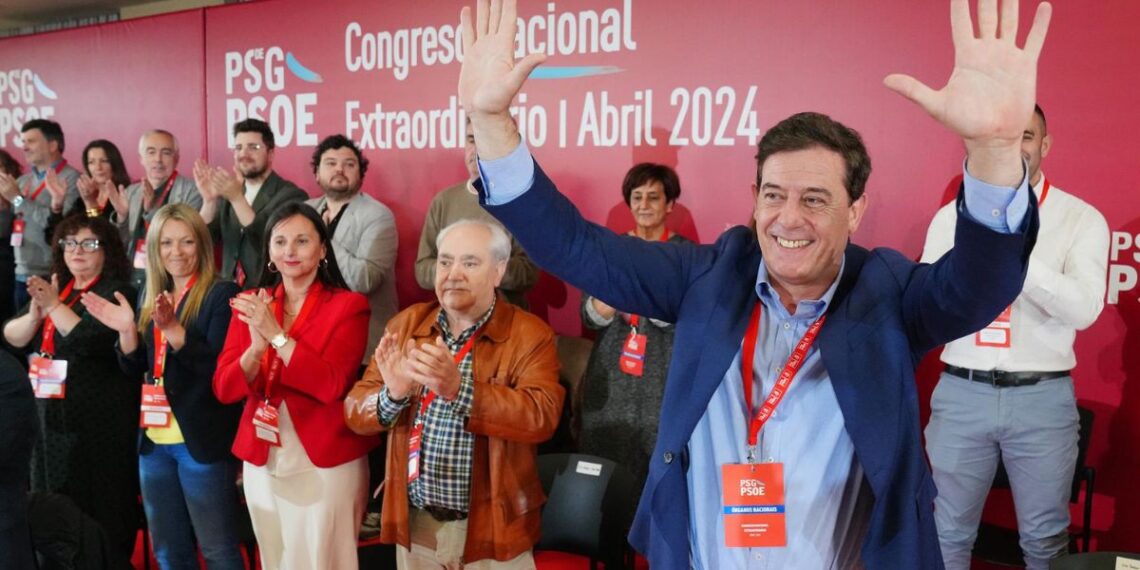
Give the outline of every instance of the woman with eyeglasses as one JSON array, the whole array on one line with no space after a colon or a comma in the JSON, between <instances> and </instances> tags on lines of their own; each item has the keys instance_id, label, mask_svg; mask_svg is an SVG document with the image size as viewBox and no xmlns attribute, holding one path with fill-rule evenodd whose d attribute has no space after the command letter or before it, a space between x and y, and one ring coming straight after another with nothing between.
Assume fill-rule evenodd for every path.
<instances>
[{"instance_id":1,"label":"woman with eyeglasses","mask_svg":"<svg viewBox=\"0 0 1140 570\"><path fill-rule=\"evenodd\" d=\"M64 494L103 527L114 567L127 567L132 553L139 521L137 463L135 442L139 413L139 391L120 370L115 352L116 332L98 321L78 302L82 294L90 291L105 297L135 298L135 291L128 283L129 270L123 246L116 229L101 217L73 216L62 221L56 229L51 278L30 276L26 285L31 299L19 316L6 323L2 332L10 345L29 353L30 370L40 418L41 438L33 453L32 490Z\"/></svg>"},{"instance_id":2,"label":"woman with eyeglasses","mask_svg":"<svg viewBox=\"0 0 1140 570\"><path fill-rule=\"evenodd\" d=\"M232 451L243 461L244 492L265 569L324 568L357 569L357 536L365 505L368 477L367 452L380 443L378 438L359 436L348 429L343 418L343 401L354 382L365 350L370 312L366 297L348 290L336 264L327 229L319 214L311 206L294 202L277 208L267 221L262 255L269 260L258 288L238 295L233 301L233 317L214 377L214 391L223 402L246 402Z\"/></svg>"},{"instance_id":3,"label":"woman with eyeglasses","mask_svg":"<svg viewBox=\"0 0 1140 570\"><path fill-rule=\"evenodd\" d=\"M197 544L210 570L242 570L245 564L238 548L236 462L229 450L237 429L241 406L221 404L213 394L211 382L231 318L229 302L239 289L234 283L219 280L215 269L212 240L205 223L193 207L182 203L165 205L155 213L146 235L146 288L137 317L129 299L117 294L112 300L89 291L80 301L97 320L117 332L120 368L138 385L142 379L142 410L138 434L139 472L144 506L156 558L162 569L198 570Z\"/></svg>"}]
</instances>

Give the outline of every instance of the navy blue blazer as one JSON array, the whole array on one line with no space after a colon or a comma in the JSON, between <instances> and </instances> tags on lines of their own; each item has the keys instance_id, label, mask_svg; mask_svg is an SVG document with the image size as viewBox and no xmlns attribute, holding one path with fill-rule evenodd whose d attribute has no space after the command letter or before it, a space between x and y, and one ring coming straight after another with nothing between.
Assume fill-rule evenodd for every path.
<instances>
[{"instance_id":1,"label":"navy blue blazer","mask_svg":"<svg viewBox=\"0 0 1140 570\"><path fill-rule=\"evenodd\" d=\"M855 245L847 246L844 272L817 342L857 455L875 497L861 557L868 570L939 569L943 567L933 516L935 490L921 444L914 370L925 351L984 327L1020 293L1038 226L1036 204L1032 203L1021 232L1001 235L959 215L954 248L935 264L917 264L892 249L867 250ZM743 227L730 228L712 245L660 243L619 235L585 220L536 165L535 182L529 191L504 206L487 206L481 185L479 189L484 207L504 223L538 265L616 308L676 323L674 349L663 402L657 443L630 536L632 545L647 556L653 569L689 568L689 510L686 477L688 440L739 348L756 296L754 285L762 253L754 233Z\"/></svg>"},{"instance_id":2,"label":"navy blue blazer","mask_svg":"<svg viewBox=\"0 0 1140 570\"><path fill-rule=\"evenodd\" d=\"M197 317L186 329L185 345L178 351L168 350L164 375L165 391L183 435L188 452L199 463L211 463L234 457L230 454L242 408L239 404L222 404L213 393L212 382L219 355L224 345L231 316L229 302L239 291L239 287L230 281L217 281L209 290L199 309ZM154 347L153 326L148 326L137 350L125 356L116 345L121 369L135 380L151 382L150 376L153 371ZM139 429L139 454L149 454L154 444L145 434L146 429ZM180 315L183 307L180 305L177 309Z\"/></svg>"}]
</instances>

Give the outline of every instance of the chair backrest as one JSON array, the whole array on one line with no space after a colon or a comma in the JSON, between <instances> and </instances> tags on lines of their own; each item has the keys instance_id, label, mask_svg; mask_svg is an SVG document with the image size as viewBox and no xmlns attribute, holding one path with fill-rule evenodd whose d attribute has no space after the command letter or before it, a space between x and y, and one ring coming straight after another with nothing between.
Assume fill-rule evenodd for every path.
<instances>
[{"instance_id":1,"label":"chair backrest","mask_svg":"<svg viewBox=\"0 0 1140 570\"><path fill-rule=\"evenodd\" d=\"M1136 553L1108 552L1095 552L1091 553L1070 554L1050 561L1050 570L1116 570L1118 558L1140 562L1140 554Z\"/></svg>"},{"instance_id":2,"label":"chair backrest","mask_svg":"<svg viewBox=\"0 0 1140 570\"><path fill-rule=\"evenodd\" d=\"M628 497L635 492L632 474L625 467L607 459L585 454L560 454L539 455L538 464L540 478L548 498L542 513L542 535L535 549L540 550L553 550L587 556L594 560L606 562L608 568L619 567L626 547L626 537L633 515L628 506Z\"/></svg>"},{"instance_id":3,"label":"chair backrest","mask_svg":"<svg viewBox=\"0 0 1140 570\"><path fill-rule=\"evenodd\" d=\"M1081 484L1085 479L1086 461L1095 415L1093 411L1081 406L1077 406L1079 417L1078 451L1072 484L1070 499L1070 503L1076 503L1079 499ZM1008 476L1003 464L999 463L991 488L1004 489L1010 488Z\"/></svg>"},{"instance_id":4,"label":"chair backrest","mask_svg":"<svg viewBox=\"0 0 1140 570\"><path fill-rule=\"evenodd\" d=\"M555 340L560 366L559 380L566 392L561 418L557 430L550 440L539 445L539 453L562 453L576 451L580 425L581 386L594 343L588 339L577 337L558 335Z\"/></svg>"}]
</instances>

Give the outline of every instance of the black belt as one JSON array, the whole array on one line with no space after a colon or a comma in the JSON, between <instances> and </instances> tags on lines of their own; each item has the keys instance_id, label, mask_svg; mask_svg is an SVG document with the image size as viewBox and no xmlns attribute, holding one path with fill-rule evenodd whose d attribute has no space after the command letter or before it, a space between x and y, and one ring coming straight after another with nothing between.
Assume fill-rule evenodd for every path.
<instances>
[{"instance_id":1,"label":"black belt","mask_svg":"<svg viewBox=\"0 0 1140 570\"><path fill-rule=\"evenodd\" d=\"M944 370L947 374L977 382L989 384L995 387L1008 387L1031 386L1045 380L1070 376L1072 371L1018 372L995 370L975 370L946 364Z\"/></svg>"},{"instance_id":2,"label":"black belt","mask_svg":"<svg viewBox=\"0 0 1140 570\"><path fill-rule=\"evenodd\" d=\"M450 522L467 519L469 514L463 511L435 506L424 506L421 510L425 511L435 520L439 522Z\"/></svg>"}]
</instances>

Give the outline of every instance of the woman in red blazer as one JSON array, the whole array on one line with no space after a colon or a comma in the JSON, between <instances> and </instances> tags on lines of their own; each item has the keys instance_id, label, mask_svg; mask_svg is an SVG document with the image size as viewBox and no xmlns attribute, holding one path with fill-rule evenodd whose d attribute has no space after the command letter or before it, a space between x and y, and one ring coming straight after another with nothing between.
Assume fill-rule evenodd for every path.
<instances>
[{"instance_id":1,"label":"woman in red blazer","mask_svg":"<svg viewBox=\"0 0 1140 570\"><path fill-rule=\"evenodd\" d=\"M343 422L343 400L353 383L365 349L370 311L364 296L348 291L335 262L326 225L313 208L296 202L274 211L266 225L265 256L269 260L259 288L238 295L233 301L233 317L213 381L215 394L223 402L246 402L232 450L244 463L244 491L265 568L357 568L356 537L365 506L368 472L366 454L380 440L353 434Z\"/></svg>"}]
</instances>

